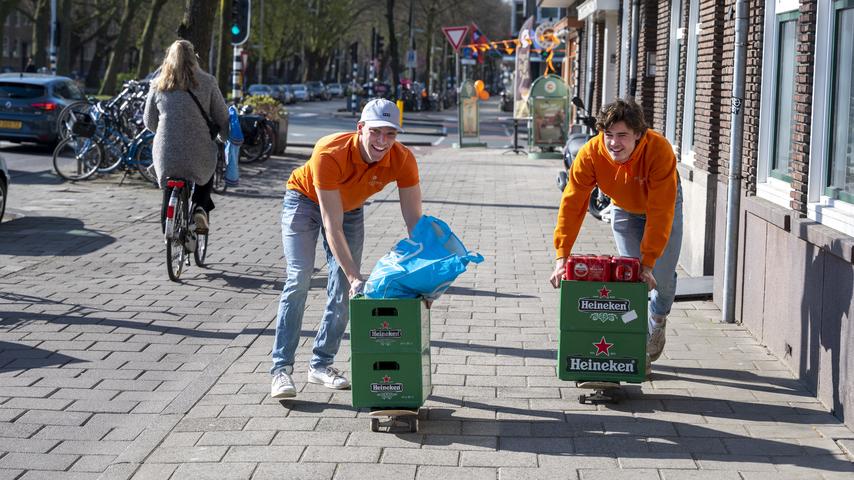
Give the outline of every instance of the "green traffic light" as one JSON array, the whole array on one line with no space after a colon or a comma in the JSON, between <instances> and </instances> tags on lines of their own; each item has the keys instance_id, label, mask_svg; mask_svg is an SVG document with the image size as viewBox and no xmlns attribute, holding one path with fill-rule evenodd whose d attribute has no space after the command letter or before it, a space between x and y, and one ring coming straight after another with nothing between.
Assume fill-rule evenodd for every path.
<instances>
[{"instance_id":1,"label":"green traffic light","mask_svg":"<svg viewBox=\"0 0 854 480\"><path fill-rule=\"evenodd\" d=\"M233 35L239 35L241 32L240 27L236 24L232 26L231 31Z\"/></svg>"}]
</instances>

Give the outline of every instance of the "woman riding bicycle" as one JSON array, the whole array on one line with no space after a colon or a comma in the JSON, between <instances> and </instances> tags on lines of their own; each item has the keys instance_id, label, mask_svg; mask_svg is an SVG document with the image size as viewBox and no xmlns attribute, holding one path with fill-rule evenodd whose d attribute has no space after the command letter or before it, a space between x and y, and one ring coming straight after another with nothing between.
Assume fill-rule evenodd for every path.
<instances>
[{"instance_id":1,"label":"woman riding bicycle","mask_svg":"<svg viewBox=\"0 0 854 480\"><path fill-rule=\"evenodd\" d=\"M177 40L168 48L159 73L152 81L145 107L144 123L147 128L155 133L153 148L153 159L159 185L164 191L161 218L164 218L171 191L166 186L167 178L181 178L196 183L192 200L196 207L194 216L197 232L208 233L208 213L215 208L210 196L217 157L217 145L212 138L217 132L224 138L228 137L229 119L226 105L215 78L202 70L192 44L185 40Z\"/></svg>"}]
</instances>

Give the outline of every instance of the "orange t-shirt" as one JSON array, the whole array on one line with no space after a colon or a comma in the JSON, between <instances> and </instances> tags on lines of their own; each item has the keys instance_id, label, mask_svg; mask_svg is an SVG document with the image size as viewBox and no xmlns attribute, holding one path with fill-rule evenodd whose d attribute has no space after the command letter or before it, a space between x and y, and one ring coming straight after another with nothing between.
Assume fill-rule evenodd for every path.
<instances>
[{"instance_id":1,"label":"orange t-shirt","mask_svg":"<svg viewBox=\"0 0 854 480\"><path fill-rule=\"evenodd\" d=\"M604 142L604 134L600 133L581 148L569 172L568 184L561 200L557 223L554 234L554 245L559 258L568 256L576 239L588 208L589 197L595 185L611 198L615 205L629 212L646 215L646 224L640 247L642 265L653 267L668 243L674 217L678 183L678 175L675 156L668 139L648 128L626 163L618 164L611 159Z\"/></svg>"},{"instance_id":2,"label":"orange t-shirt","mask_svg":"<svg viewBox=\"0 0 854 480\"><path fill-rule=\"evenodd\" d=\"M357 209L372 195L380 191L389 183L396 180L398 188L407 188L420 184L417 163L411 151L397 141L381 160L373 164L369 164L362 160L358 142L360 135L356 132L330 134L318 140L309 161L292 172L287 184L287 188L301 193L315 202L320 203L315 189L326 190L339 190L345 212Z\"/></svg>"}]
</instances>

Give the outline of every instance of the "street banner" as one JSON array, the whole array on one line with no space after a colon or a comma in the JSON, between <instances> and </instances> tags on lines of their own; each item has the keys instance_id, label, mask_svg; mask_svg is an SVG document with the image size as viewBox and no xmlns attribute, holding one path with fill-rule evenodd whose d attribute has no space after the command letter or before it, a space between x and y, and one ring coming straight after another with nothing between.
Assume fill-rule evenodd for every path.
<instances>
[{"instance_id":1,"label":"street banner","mask_svg":"<svg viewBox=\"0 0 854 480\"><path fill-rule=\"evenodd\" d=\"M460 26L458 27L443 27L442 30L443 33L455 52L458 52L460 47L468 32L468 26Z\"/></svg>"},{"instance_id":2,"label":"street banner","mask_svg":"<svg viewBox=\"0 0 854 480\"><path fill-rule=\"evenodd\" d=\"M520 30L519 37L519 43L516 53L515 73L514 84L514 118L519 119L525 119L530 116L528 105L528 98L530 91L531 83L531 79L529 58L532 41L531 36L531 31L535 17L531 16L525 21Z\"/></svg>"}]
</instances>

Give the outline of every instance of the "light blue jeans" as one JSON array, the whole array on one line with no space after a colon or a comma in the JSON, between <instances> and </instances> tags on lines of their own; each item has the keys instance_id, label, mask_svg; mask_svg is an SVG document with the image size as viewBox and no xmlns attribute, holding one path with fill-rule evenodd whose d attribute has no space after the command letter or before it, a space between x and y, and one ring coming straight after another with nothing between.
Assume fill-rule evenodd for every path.
<instances>
[{"instance_id":1,"label":"light blue jeans","mask_svg":"<svg viewBox=\"0 0 854 480\"><path fill-rule=\"evenodd\" d=\"M671 233L667 244L661 256L656 262L653 272L658 287L650 293L649 312L658 316L665 316L669 314L674 300L676 288L676 269L681 247L683 231L682 198L681 182L678 187ZM640 258L640 246L643 236L646 223L646 216L642 214L632 214L614 205L613 210L612 229L617 248L621 256L628 256Z\"/></svg>"},{"instance_id":2,"label":"light blue jeans","mask_svg":"<svg viewBox=\"0 0 854 480\"><path fill-rule=\"evenodd\" d=\"M272 356L271 374L294 364L295 354L300 338L305 305L313 272L318 235L323 234L323 245L328 265L327 302L314 343L313 355L309 365L314 369L322 369L332 364L345 331L349 316L349 294L350 284L331 251L325 235L319 205L296 191L288 190L284 196L282 216L282 232L287 278L280 298ZM344 213L343 231L354 260L360 266L364 236L364 221L363 208Z\"/></svg>"}]
</instances>

